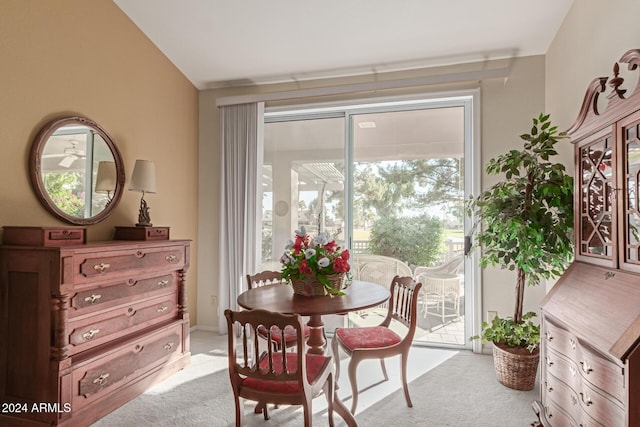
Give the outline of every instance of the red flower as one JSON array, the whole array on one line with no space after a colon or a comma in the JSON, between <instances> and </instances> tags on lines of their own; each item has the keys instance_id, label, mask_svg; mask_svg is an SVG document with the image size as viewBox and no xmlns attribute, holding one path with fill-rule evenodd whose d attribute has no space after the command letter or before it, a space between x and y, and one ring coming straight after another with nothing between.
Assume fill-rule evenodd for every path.
<instances>
[{"instance_id":1,"label":"red flower","mask_svg":"<svg viewBox=\"0 0 640 427\"><path fill-rule=\"evenodd\" d=\"M324 245L323 244L323 248L329 252L329 253L333 253L335 250L337 245L334 239L328 243Z\"/></svg>"},{"instance_id":2,"label":"red flower","mask_svg":"<svg viewBox=\"0 0 640 427\"><path fill-rule=\"evenodd\" d=\"M350 266L347 261L342 258L343 257L339 257L335 259L334 260L333 270L337 272L347 272L350 270Z\"/></svg>"},{"instance_id":3,"label":"red flower","mask_svg":"<svg viewBox=\"0 0 640 427\"><path fill-rule=\"evenodd\" d=\"M299 269L300 273L305 274L313 274L313 270L311 268L308 264L306 259L303 259L300 264Z\"/></svg>"},{"instance_id":4,"label":"red flower","mask_svg":"<svg viewBox=\"0 0 640 427\"><path fill-rule=\"evenodd\" d=\"M294 254L297 255L307 247L309 242L309 236L307 235L303 236L297 235L295 237L295 241L292 247L294 251Z\"/></svg>"},{"instance_id":5,"label":"red flower","mask_svg":"<svg viewBox=\"0 0 640 427\"><path fill-rule=\"evenodd\" d=\"M345 262L349 260L350 258L350 254L348 249L346 249L341 253L341 257Z\"/></svg>"}]
</instances>

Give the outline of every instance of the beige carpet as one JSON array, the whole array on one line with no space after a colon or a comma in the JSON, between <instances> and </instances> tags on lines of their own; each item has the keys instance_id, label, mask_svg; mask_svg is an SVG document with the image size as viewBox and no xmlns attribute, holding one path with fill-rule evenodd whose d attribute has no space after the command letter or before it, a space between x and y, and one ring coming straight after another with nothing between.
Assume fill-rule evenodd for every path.
<instances>
[{"instance_id":1,"label":"beige carpet","mask_svg":"<svg viewBox=\"0 0 640 427\"><path fill-rule=\"evenodd\" d=\"M426 426L433 427L456 426L507 427L528 426L535 419L530 403L538 397L538 391L525 392L508 389L496 382L491 356L427 348L413 348L409 361L410 392L414 403L414 408L407 408L401 389L398 358L391 358L386 361L391 380L383 381L378 362L365 361L359 370L360 394L358 410L355 417L360 426ZM192 334L192 362L190 366L95 423L93 427L174 426L235 426L234 405L227 371L226 338L212 333L197 331ZM246 402L244 423L246 427L303 426L301 407L282 406L270 411L271 420L265 422L260 415L253 415L253 402ZM327 426L325 397L321 396L313 401L314 425ZM345 374L340 380L339 396L350 408L350 389ZM337 415L335 421L337 426L346 425ZM344 370L346 360L342 360Z\"/></svg>"}]
</instances>

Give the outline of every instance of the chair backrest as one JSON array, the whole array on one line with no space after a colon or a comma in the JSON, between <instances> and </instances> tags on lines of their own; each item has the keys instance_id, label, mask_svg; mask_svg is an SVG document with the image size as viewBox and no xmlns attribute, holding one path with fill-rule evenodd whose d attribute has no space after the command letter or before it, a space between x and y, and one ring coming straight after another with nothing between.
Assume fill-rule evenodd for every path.
<instances>
[{"instance_id":1,"label":"chair backrest","mask_svg":"<svg viewBox=\"0 0 640 427\"><path fill-rule=\"evenodd\" d=\"M388 313L383 325L388 327L392 320L396 320L408 328L407 333L402 341L412 341L414 336L417 324L417 309L418 297L422 284L416 281L410 276L395 276L391 283L390 292L391 294L388 306Z\"/></svg>"},{"instance_id":2,"label":"chair backrest","mask_svg":"<svg viewBox=\"0 0 640 427\"><path fill-rule=\"evenodd\" d=\"M282 283L287 283L281 277L281 272L277 271L266 270L252 275L247 274L246 277L248 289L253 289L254 287L258 287L271 284Z\"/></svg>"},{"instance_id":3,"label":"chair backrest","mask_svg":"<svg viewBox=\"0 0 640 427\"><path fill-rule=\"evenodd\" d=\"M352 257L350 261L352 274L354 279L376 283L386 287L388 287L392 279L396 276L408 276L412 275L410 267L405 263L395 258L380 255L364 254L357 254Z\"/></svg>"},{"instance_id":4,"label":"chair backrest","mask_svg":"<svg viewBox=\"0 0 640 427\"><path fill-rule=\"evenodd\" d=\"M288 315L260 309L240 311L234 311L227 309L224 313L227 320L228 334L229 373L234 393L238 393L241 385L245 379L252 379L258 381L271 381L279 383L288 381L298 383L299 390L309 390L310 386L305 375L301 375L306 371L306 357L298 357L298 354L304 355L305 350L304 343L303 323L301 317L296 314ZM264 340L259 340L257 328L264 326L269 335L269 343L275 334L280 334L281 342L284 342L285 329L292 329L296 331L296 350L288 353L283 345L281 350L274 350L272 346L266 345ZM273 388L283 387L282 384Z\"/></svg>"},{"instance_id":5,"label":"chair backrest","mask_svg":"<svg viewBox=\"0 0 640 427\"><path fill-rule=\"evenodd\" d=\"M415 268L413 275L416 280L420 281L422 277L428 276L430 274L458 274L463 269L464 265L464 255L460 254L461 255L457 255L448 261L440 265L432 267L425 267L419 266Z\"/></svg>"}]
</instances>

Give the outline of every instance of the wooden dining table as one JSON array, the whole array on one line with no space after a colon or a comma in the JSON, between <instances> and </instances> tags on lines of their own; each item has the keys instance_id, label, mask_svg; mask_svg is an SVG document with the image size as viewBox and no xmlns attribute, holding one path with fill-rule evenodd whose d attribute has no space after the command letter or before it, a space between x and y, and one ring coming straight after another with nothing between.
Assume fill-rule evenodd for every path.
<instances>
[{"instance_id":1,"label":"wooden dining table","mask_svg":"<svg viewBox=\"0 0 640 427\"><path fill-rule=\"evenodd\" d=\"M310 334L307 340L307 352L315 354L324 354L326 350L326 343L322 316L333 314L345 314L349 312L361 310L382 304L390 298L390 293L388 289L378 284L357 280L353 280L350 285L344 291L345 295L332 297L328 296L304 296L293 293L293 287L281 284L268 285L254 288L241 293L237 298L237 302L240 307L247 309L255 309L259 308L287 314L298 314L309 318L307 324L310 329ZM348 426L357 426L355 419L351 413L339 398L336 391L334 395L334 409L345 421Z\"/></svg>"}]
</instances>

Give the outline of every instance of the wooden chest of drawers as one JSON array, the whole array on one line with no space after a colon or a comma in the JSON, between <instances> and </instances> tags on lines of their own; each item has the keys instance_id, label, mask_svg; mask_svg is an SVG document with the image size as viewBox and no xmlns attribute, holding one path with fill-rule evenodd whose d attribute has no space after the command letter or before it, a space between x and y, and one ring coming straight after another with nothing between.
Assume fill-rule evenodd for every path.
<instances>
[{"instance_id":1,"label":"wooden chest of drawers","mask_svg":"<svg viewBox=\"0 0 640 427\"><path fill-rule=\"evenodd\" d=\"M189 321L186 305L185 275L189 264L189 241L166 240L162 241L110 241L58 247L5 245L0 248L0 400L5 407L0 416L0 426L54 425L85 426L115 409L142 392L151 385L189 364Z\"/></svg>"}]
</instances>

